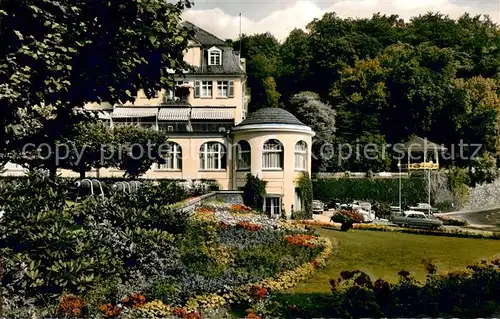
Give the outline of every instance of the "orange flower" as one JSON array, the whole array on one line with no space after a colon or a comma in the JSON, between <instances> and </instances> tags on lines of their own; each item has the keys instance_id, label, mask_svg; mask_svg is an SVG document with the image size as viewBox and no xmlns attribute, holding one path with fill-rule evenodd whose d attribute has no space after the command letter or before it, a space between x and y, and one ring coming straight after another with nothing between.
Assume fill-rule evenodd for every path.
<instances>
[{"instance_id":1,"label":"orange flower","mask_svg":"<svg viewBox=\"0 0 500 319\"><path fill-rule=\"evenodd\" d=\"M200 207L201 208L197 208L195 212L201 214L213 214L214 212L214 211L208 208Z\"/></svg>"},{"instance_id":2,"label":"orange flower","mask_svg":"<svg viewBox=\"0 0 500 319\"><path fill-rule=\"evenodd\" d=\"M104 316L108 318L114 318L119 317L121 313L121 309L117 306L114 306L110 304L103 304L99 306L99 309Z\"/></svg>"},{"instance_id":3,"label":"orange flower","mask_svg":"<svg viewBox=\"0 0 500 319\"><path fill-rule=\"evenodd\" d=\"M237 227L238 228L244 229L248 231L257 231L262 229L262 226L245 221L241 221L243 222L238 222Z\"/></svg>"},{"instance_id":4,"label":"orange flower","mask_svg":"<svg viewBox=\"0 0 500 319\"><path fill-rule=\"evenodd\" d=\"M296 235L287 235L283 238L286 240L288 244L296 246L306 247L312 249L316 248L316 244L310 241L313 241L317 239L317 237L313 235L298 234Z\"/></svg>"},{"instance_id":5,"label":"orange flower","mask_svg":"<svg viewBox=\"0 0 500 319\"><path fill-rule=\"evenodd\" d=\"M72 295L66 295L61 298L59 306L58 312L67 316L74 317L78 317L82 315L83 313L83 308L86 306L84 301L82 298Z\"/></svg>"}]
</instances>

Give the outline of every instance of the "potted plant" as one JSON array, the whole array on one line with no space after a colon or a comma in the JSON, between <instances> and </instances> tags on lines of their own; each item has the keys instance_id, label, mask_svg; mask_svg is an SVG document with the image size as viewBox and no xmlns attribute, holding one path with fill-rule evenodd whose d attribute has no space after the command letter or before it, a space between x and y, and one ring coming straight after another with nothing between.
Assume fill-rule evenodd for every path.
<instances>
[{"instance_id":1,"label":"potted plant","mask_svg":"<svg viewBox=\"0 0 500 319\"><path fill-rule=\"evenodd\" d=\"M363 219L362 215L358 212L353 210L341 210L337 212L331 217L331 221L336 223L340 223L341 225L341 231L347 231L353 228L353 224L356 223L360 223L364 220Z\"/></svg>"}]
</instances>

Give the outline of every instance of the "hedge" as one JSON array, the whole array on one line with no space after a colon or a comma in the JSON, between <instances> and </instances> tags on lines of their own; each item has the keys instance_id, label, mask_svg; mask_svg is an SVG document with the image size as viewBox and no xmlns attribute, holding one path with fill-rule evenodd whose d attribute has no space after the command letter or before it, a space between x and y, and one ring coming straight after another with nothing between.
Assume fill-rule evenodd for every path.
<instances>
[{"instance_id":1,"label":"hedge","mask_svg":"<svg viewBox=\"0 0 500 319\"><path fill-rule=\"evenodd\" d=\"M372 202L385 202L394 205L398 205L399 201L399 179L373 179L369 178L357 179L339 178L341 179L320 179L313 181L313 191L315 198L326 203L338 202L343 203L347 203L353 200L366 200ZM410 177L412 178L405 178L401 180L401 194L403 207L415 205L420 202L427 202L428 198L427 187L427 181L423 178Z\"/></svg>"}]
</instances>

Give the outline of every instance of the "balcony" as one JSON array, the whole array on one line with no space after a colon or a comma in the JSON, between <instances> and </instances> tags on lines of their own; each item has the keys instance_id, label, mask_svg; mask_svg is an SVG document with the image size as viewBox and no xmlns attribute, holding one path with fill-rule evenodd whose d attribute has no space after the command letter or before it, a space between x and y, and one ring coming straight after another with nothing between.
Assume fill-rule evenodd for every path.
<instances>
[{"instance_id":1,"label":"balcony","mask_svg":"<svg viewBox=\"0 0 500 319\"><path fill-rule=\"evenodd\" d=\"M233 127L234 123L229 121L225 122L190 122L187 121L183 122L159 122L158 125L159 130L168 133L224 133L228 131Z\"/></svg>"},{"instance_id":2,"label":"balcony","mask_svg":"<svg viewBox=\"0 0 500 319\"><path fill-rule=\"evenodd\" d=\"M114 122L113 125L114 127L130 125L134 125L140 127L148 129L156 129L156 123L154 122Z\"/></svg>"},{"instance_id":3,"label":"balcony","mask_svg":"<svg viewBox=\"0 0 500 319\"><path fill-rule=\"evenodd\" d=\"M162 98L161 105L189 105L189 97L190 93L189 88L183 87L178 87L174 90L166 91Z\"/></svg>"}]
</instances>

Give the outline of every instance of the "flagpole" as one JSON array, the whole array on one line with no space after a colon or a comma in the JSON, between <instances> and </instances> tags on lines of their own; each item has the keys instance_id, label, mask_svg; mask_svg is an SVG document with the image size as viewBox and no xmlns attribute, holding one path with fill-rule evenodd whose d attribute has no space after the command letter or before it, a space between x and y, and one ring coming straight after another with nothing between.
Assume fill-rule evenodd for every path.
<instances>
[{"instance_id":1,"label":"flagpole","mask_svg":"<svg viewBox=\"0 0 500 319\"><path fill-rule=\"evenodd\" d=\"M242 42L242 16L240 12L239 15L239 50L241 56Z\"/></svg>"},{"instance_id":2,"label":"flagpole","mask_svg":"<svg viewBox=\"0 0 500 319\"><path fill-rule=\"evenodd\" d=\"M402 191L401 178L402 178L401 173L401 159L398 159L399 175L399 211L401 214L402 210L402 200L401 195Z\"/></svg>"}]
</instances>

